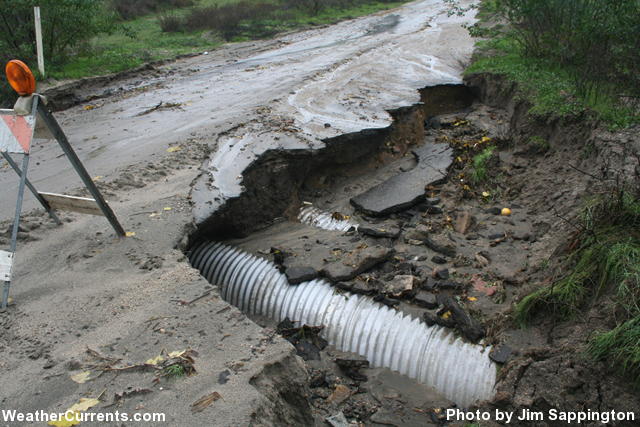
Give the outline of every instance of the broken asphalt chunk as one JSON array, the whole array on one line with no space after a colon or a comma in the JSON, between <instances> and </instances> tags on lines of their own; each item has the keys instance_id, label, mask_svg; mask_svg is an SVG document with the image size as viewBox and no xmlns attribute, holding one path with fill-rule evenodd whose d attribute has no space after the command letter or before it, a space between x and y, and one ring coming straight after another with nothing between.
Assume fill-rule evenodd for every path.
<instances>
[{"instance_id":1,"label":"broken asphalt chunk","mask_svg":"<svg viewBox=\"0 0 640 427\"><path fill-rule=\"evenodd\" d=\"M296 349L297 354L305 360L320 360L320 356L319 352L325 348L329 343L319 335L324 327L314 327L303 325L302 327L296 328L289 318L286 318L277 325L276 331L288 341L293 344Z\"/></svg>"},{"instance_id":2,"label":"broken asphalt chunk","mask_svg":"<svg viewBox=\"0 0 640 427\"><path fill-rule=\"evenodd\" d=\"M424 244L429 248L443 255L450 257L455 257L457 252L456 247L450 240L443 236L432 236L424 240Z\"/></svg>"},{"instance_id":3,"label":"broken asphalt chunk","mask_svg":"<svg viewBox=\"0 0 640 427\"><path fill-rule=\"evenodd\" d=\"M356 381L364 382L368 380L367 376L361 373L360 368L369 368L369 362L365 360L343 359L337 358L335 362L342 372L348 377Z\"/></svg>"},{"instance_id":4,"label":"broken asphalt chunk","mask_svg":"<svg viewBox=\"0 0 640 427\"><path fill-rule=\"evenodd\" d=\"M425 186L441 182L447 176L447 170L453 161L453 151L447 144L427 144L415 149L414 154L418 160L417 166L409 171L396 175L350 200L351 204L359 211L371 216L378 217L401 211L411 207L425 199Z\"/></svg>"},{"instance_id":5,"label":"broken asphalt chunk","mask_svg":"<svg viewBox=\"0 0 640 427\"><path fill-rule=\"evenodd\" d=\"M465 311L455 299L451 297L443 295L438 295L437 298L438 303L442 305L445 310L449 311L454 322L458 330L471 342L476 343L486 335L484 329L479 322L472 317L467 311Z\"/></svg>"},{"instance_id":6,"label":"broken asphalt chunk","mask_svg":"<svg viewBox=\"0 0 640 427\"><path fill-rule=\"evenodd\" d=\"M358 227L358 231L362 234L373 237L382 238L389 238L396 239L400 234L400 229L397 224L389 223L384 223L382 224L362 224Z\"/></svg>"},{"instance_id":7,"label":"broken asphalt chunk","mask_svg":"<svg viewBox=\"0 0 640 427\"><path fill-rule=\"evenodd\" d=\"M322 270L322 275L333 282L348 281L356 277L356 276L389 259L394 253L393 249L380 246L374 246L358 250L345 254L338 260L327 264Z\"/></svg>"},{"instance_id":8,"label":"broken asphalt chunk","mask_svg":"<svg viewBox=\"0 0 640 427\"><path fill-rule=\"evenodd\" d=\"M508 360L512 353L512 349L505 344L501 344L493 348L489 354L489 358L495 362L503 364Z\"/></svg>"},{"instance_id":9,"label":"broken asphalt chunk","mask_svg":"<svg viewBox=\"0 0 640 427\"><path fill-rule=\"evenodd\" d=\"M294 285L298 284L315 279L318 275L318 272L314 268L310 267L300 267L294 266L286 268L285 275L290 285Z\"/></svg>"}]
</instances>

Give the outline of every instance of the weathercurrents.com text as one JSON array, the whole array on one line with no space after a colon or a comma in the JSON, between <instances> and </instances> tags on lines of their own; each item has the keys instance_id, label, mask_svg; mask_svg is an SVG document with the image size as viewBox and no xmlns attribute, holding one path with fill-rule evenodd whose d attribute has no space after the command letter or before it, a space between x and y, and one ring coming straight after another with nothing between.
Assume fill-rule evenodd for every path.
<instances>
[{"instance_id":1,"label":"weathercurrents.com text","mask_svg":"<svg viewBox=\"0 0 640 427\"><path fill-rule=\"evenodd\" d=\"M78 422L126 422L130 421L135 422L165 422L166 418L165 413L155 413L143 412L130 414L125 412L116 411L112 412L77 412L73 411L59 412L51 412L42 410L31 412L23 412L15 410L5 409L0 410L2 421L6 423L17 422L46 422L46 423L59 421Z\"/></svg>"}]
</instances>

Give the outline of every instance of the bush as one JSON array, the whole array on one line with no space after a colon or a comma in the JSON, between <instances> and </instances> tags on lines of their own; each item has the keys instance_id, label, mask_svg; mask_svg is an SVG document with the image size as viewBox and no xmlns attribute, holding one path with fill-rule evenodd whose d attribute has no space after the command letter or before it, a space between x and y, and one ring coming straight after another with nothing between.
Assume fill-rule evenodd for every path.
<instances>
[{"instance_id":1,"label":"bush","mask_svg":"<svg viewBox=\"0 0 640 427\"><path fill-rule=\"evenodd\" d=\"M517 40L527 55L548 59L566 67L572 74L581 95L591 97L600 95L625 96L635 99L640 95L640 76L637 72L640 66L640 2L636 0L496 0L497 8L510 22Z\"/></svg>"},{"instance_id":2,"label":"bush","mask_svg":"<svg viewBox=\"0 0 640 427\"><path fill-rule=\"evenodd\" d=\"M189 31L209 29L218 31L224 39L229 40L241 33L241 24L245 21L268 19L277 9L272 3L256 3L248 1L240 1L238 3L195 9L187 16L185 26Z\"/></svg>"},{"instance_id":3,"label":"bush","mask_svg":"<svg viewBox=\"0 0 640 427\"><path fill-rule=\"evenodd\" d=\"M165 32L180 32L184 31L184 21L179 17L175 15L169 14L160 14L158 17L158 22L162 31Z\"/></svg>"},{"instance_id":4,"label":"bush","mask_svg":"<svg viewBox=\"0 0 640 427\"><path fill-rule=\"evenodd\" d=\"M39 5L41 9L43 40L45 63L63 63L70 49L75 47L99 32L109 30L111 25L111 16L105 11L103 1L99 0L0 0L0 60L5 61L12 58L19 58L26 61L34 61L36 57L36 48L33 18L33 7Z\"/></svg>"},{"instance_id":5,"label":"bush","mask_svg":"<svg viewBox=\"0 0 640 427\"><path fill-rule=\"evenodd\" d=\"M164 10L193 6L194 2L193 0L110 0L111 8L124 20L128 20L152 13Z\"/></svg>"}]
</instances>

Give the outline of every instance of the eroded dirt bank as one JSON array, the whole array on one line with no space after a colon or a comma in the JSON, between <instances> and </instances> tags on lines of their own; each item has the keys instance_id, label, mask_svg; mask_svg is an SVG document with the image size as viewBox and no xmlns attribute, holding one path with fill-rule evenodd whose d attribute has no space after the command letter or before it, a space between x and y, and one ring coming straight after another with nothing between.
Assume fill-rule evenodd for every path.
<instances>
[{"instance_id":1,"label":"eroded dirt bank","mask_svg":"<svg viewBox=\"0 0 640 427\"><path fill-rule=\"evenodd\" d=\"M603 363L590 361L583 352L592 331L609 324L597 305L579 319L557 324L545 322L520 330L513 321L513 303L559 274L557 267L563 259L584 202L603 187L603 180L622 176L637 183L639 144L632 131L614 134L583 118L563 119L528 116L528 105L514 96L516 91L494 75L471 76L466 83L478 98L472 106L464 101L467 95L444 88L447 97L461 103L451 112L428 103L443 87L422 91L426 105L405 112L388 132L364 133L358 150L344 152L329 144L316 163L310 152L299 157L277 152L265 154L265 163L279 167L249 169L242 182L250 196L245 204L220 211L210 222L224 225L219 229L203 227L192 236L192 240L247 236L231 243L280 265L294 284L303 271L306 280L319 276L332 282L336 289L371 296L378 301L452 330L469 341L492 345L492 358L501 366L495 397L480 407L486 409L547 411L552 408L565 411L637 412L638 398L632 386ZM431 397L422 400L410 415L404 386L367 383L367 369L360 370L365 376L350 376L335 368L334 359L354 357L329 349L312 358L306 345L297 348L312 370L310 397L317 414L327 418L345 414L350 421L403 425L446 422L442 415L453 403ZM422 182L424 198L382 217L358 210L352 199L387 179L414 170L418 164L411 152L433 144L453 147L455 159L444 182ZM325 230L313 225L296 224L297 212L309 202L336 220L346 220L360 227L347 233ZM272 178L288 191L278 193L277 209L252 216L253 208L270 204L250 202L270 196ZM486 177L480 182L473 179L473 157L492 146L494 151L486 159ZM374 388L390 389L389 399L379 398ZM335 149L342 161L322 163ZM336 401L338 390L348 397ZM501 215L502 208L510 208L510 215ZM565 425L548 421L538 425ZM631 425L635 422L617 422L613 425ZM416 114L423 120L415 127L415 120ZM268 319L255 319L269 326Z\"/></svg>"}]
</instances>

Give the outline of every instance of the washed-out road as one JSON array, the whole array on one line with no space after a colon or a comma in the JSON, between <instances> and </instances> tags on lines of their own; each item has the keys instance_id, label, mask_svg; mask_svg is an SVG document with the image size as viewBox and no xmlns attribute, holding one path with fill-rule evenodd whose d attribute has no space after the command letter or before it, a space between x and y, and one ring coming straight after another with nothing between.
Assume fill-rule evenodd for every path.
<instances>
[{"instance_id":1,"label":"washed-out road","mask_svg":"<svg viewBox=\"0 0 640 427\"><path fill-rule=\"evenodd\" d=\"M232 45L196 57L183 59L127 79L114 81L111 86L95 88L95 95L117 94L85 103L55 114L92 176L108 177L129 165L163 155L170 144L196 139L213 145L220 134L258 120L262 124L231 133L233 137L220 141L208 167L217 169L213 179L220 184L212 192L232 196L239 191L238 174L256 155L277 143L265 131L266 114L279 123L293 119L295 128L302 130L294 145L312 146L321 144L321 139L367 128L386 127L392 122L387 110L413 104L419 101L418 89L429 85L460 82L462 67L470 58L473 42L461 24L471 21L470 16L449 16L449 7L441 0L415 1L396 9L322 28L286 35L274 40ZM55 142L43 140L34 147L29 177L40 191L61 192L81 185ZM0 169L0 218L6 219L12 214L17 182L14 173L6 167ZM196 216L205 217L213 207L196 206ZM160 103L174 107L142 114ZM28 194L25 209L36 207L34 199Z\"/></svg>"}]
</instances>

